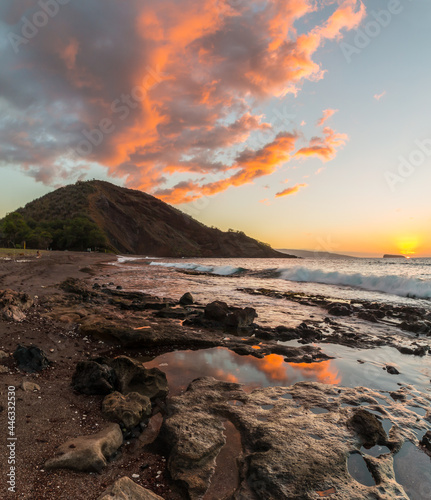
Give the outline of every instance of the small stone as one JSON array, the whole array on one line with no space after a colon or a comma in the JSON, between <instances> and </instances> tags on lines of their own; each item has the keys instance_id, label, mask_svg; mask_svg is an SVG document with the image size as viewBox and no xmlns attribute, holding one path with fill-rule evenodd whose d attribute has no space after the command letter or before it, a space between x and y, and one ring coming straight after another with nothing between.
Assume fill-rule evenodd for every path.
<instances>
[{"instance_id":1,"label":"small stone","mask_svg":"<svg viewBox=\"0 0 431 500\"><path fill-rule=\"evenodd\" d=\"M192 294L189 292L187 292L180 298L179 303L181 306L190 305L194 303L194 300Z\"/></svg>"},{"instance_id":2,"label":"small stone","mask_svg":"<svg viewBox=\"0 0 431 500\"><path fill-rule=\"evenodd\" d=\"M387 365L386 368L386 369L389 374L398 375L400 373L395 367L391 365Z\"/></svg>"},{"instance_id":3,"label":"small stone","mask_svg":"<svg viewBox=\"0 0 431 500\"><path fill-rule=\"evenodd\" d=\"M41 389L39 385L29 381L24 380L21 385L21 386L24 391L29 392L40 391L40 389Z\"/></svg>"}]
</instances>

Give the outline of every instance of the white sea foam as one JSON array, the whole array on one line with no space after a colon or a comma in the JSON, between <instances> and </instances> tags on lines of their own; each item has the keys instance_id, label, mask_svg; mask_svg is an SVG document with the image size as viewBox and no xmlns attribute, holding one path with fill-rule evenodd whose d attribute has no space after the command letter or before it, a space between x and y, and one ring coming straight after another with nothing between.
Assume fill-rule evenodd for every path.
<instances>
[{"instance_id":1,"label":"white sea foam","mask_svg":"<svg viewBox=\"0 0 431 500\"><path fill-rule=\"evenodd\" d=\"M190 270L201 272L205 272L210 273L215 275L228 276L239 272L243 269L236 267L225 265L227 266L207 266L199 264L193 263L181 263L159 262L151 262L150 265L164 267L181 269Z\"/></svg>"},{"instance_id":2,"label":"white sea foam","mask_svg":"<svg viewBox=\"0 0 431 500\"><path fill-rule=\"evenodd\" d=\"M120 263L135 261L140 260L151 260L159 258L157 257L146 257L148 256L142 257L137 257L121 256L117 256L117 262Z\"/></svg>"},{"instance_id":3,"label":"white sea foam","mask_svg":"<svg viewBox=\"0 0 431 500\"><path fill-rule=\"evenodd\" d=\"M303 282L309 282L347 286L373 291L383 292L406 297L411 297L427 299L431 299L431 281L427 281L415 278L407 277L396 275L366 275L359 273L351 274L336 272L329 272L318 269L311 269L304 267L293 267L291 268L282 268L278 270L280 278L288 281Z\"/></svg>"}]
</instances>

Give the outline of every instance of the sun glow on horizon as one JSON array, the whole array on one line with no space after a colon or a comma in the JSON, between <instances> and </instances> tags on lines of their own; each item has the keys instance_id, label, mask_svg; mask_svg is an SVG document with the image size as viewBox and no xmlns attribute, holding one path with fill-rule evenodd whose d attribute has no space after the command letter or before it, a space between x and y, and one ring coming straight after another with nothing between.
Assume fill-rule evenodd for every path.
<instances>
[{"instance_id":1,"label":"sun glow on horizon","mask_svg":"<svg viewBox=\"0 0 431 500\"><path fill-rule=\"evenodd\" d=\"M411 256L417 253L417 249L420 243L420 240L418 236L408 235L410 236L404 236L397 239L396 245L399 251L402 255Z\"/></svg>"}]
</instances>

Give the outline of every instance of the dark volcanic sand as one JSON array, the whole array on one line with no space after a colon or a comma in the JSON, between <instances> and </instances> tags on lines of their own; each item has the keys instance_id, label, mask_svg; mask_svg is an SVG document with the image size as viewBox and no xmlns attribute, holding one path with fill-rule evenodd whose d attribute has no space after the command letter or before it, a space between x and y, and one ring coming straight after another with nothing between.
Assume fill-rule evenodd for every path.
<instances>
[{"instance_id":1,"label":"dark volcanic sand","mask_svg":"<svg viewBox=\"0 0 431 500\"><path fill-rule=\"evenodd\" d=\"M43 463L53 455L56 447L72 437L96 433L108 423L101 414L100 407L103 396L87 396L75 393L69 383L77 362L107 351L107 346L97 341L84 340L75 331L60 323L40 318L37 309L32 311L22 323L8 322L0 319L0 349L11 354L20 342L24 345L35 344L46 352L53 365L39 374L26 374L18 370L12 357L2 363L9 367L9 373L0 374L1 380L0 405L6 408L7 386L16 386L17 410L16 432L17 440L17 488L15 494L6 490L6 474L8 470L6 440L6 411L0 411L1 430L4 436L0 453L0 469L3 475L0 485L0 498L41 499L95 499L113 482L125 475L139 474L139 478L132 478L135 482L168 499L184 498L184 494L172 483L166 470L166 463L163 451L154 447L139 447L136 442L123 445L117 457L99 474L74 472L67 470L44 471ZM32 256L16 256L15 260L31 260L26 262L0 260L0 289L10 288L17 291L23 291L40 298L47 294L62 292L54 286L69 276L84 278L89 277L89 265L97 275L101 268L107 269L106 264L116 258L110 255L70 252L44 252L40 260ZM41 389L36 392L25 392L20 387L24 379L38 384ZM157 471L163 472L156 480Z\"/></svg>"}]
</instances>

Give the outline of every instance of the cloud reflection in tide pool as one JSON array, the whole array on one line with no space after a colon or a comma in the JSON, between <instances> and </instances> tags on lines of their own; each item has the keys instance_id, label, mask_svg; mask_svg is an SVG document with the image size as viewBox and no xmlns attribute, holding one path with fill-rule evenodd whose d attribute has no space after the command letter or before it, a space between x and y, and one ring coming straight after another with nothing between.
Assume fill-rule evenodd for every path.
<instances>
[{"instance_id":1,"label":"cloud reflection in tide pool","mask_svg":"<svg viewBox=\"0 0 431 500\"><path fill-rule=\"evenodd\" d=\"M225 348L220 347L203 350L191 351L177 351L164 354L151 361L144 363L147 368L157 367L166 373L168 380L171 395L184 391L192 380L204 376L210 376L220 380L244 384L246 389L252 389L257 387L278 386L288 386L300 381L315 381L330 384L337 384L341 381L332 359L316 363L285 363L283 356L272 354L268 355L261 359L250 356L241 356Z\"/></svg>"}]
</instances>

